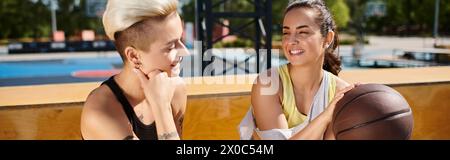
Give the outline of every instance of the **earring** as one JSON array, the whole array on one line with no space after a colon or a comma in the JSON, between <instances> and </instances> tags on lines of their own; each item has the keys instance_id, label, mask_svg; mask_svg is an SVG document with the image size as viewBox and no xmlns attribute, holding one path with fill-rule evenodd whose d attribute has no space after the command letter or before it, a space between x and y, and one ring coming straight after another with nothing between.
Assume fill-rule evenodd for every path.
<instances>
[{"instance_id":1,"label":"earring","mask_svg":"<svg viewBox=\"0 0 450 160\"><path fill-rule=\"evenodd\" d=\"M140 69L142 64L139 62L135 62L135 67L136 69Z\"/></svg>"}]
</instances>

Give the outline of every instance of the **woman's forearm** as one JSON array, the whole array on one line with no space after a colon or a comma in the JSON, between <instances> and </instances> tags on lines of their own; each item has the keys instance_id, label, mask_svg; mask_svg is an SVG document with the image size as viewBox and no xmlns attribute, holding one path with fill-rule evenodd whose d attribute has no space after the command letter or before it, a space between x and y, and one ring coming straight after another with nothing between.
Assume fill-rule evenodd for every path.
<instances>
[{"instance_id":1,"label":"woman's forearm","mask_svg":"<svg viewBox=\"0 0 450 160\"><path fill-rule=\"evenodd\" d=\"M332 131L331 130L330 122L332 121L332 116L337 102L343 97L345 93L349 91L355 87L355 85L351 85L338 91L332 101L324 112L323 112L309 124L302 130L291 137L290 139L299 140L305 139L306 140L321 140L325 138L326 139L333 139L335 138ZM327 129L329 129L329 133L324 137Z\"/></svg>"},{"instance_id":2,"label":"woman's forearm","mask_svg":"<svg viewBox=\"0 0 450 160\"><path fill-rule=\"evenodd\" d=\"M164 103L154 103L150 102L149 104L151 107L153 115L154 115L155 121L158 137L159 140L179 140L180 138L178 133L177 130L172 113L170 105L170 102Z\"/></svg>"},{"instance_id":3,"label":"woman's forearm","mask_svg":"<svg viewBox=\"0 0 450 160\"><path fill-rule=\"evenodd\" d=\"M323 112L316 118L303 129L297 133L293 135L290 139L291 140L322 140L325 132L328 126L331 121L331 115L329 112L325 111L326 112Z\"/></svg>"}]
</instances>

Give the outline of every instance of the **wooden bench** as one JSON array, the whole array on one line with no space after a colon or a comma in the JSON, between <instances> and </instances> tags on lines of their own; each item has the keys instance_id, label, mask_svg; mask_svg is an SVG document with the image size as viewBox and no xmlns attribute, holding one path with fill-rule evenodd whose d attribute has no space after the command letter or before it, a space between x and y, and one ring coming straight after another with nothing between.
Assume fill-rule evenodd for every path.
<instances>
[{"instance_id":1,"label":"wooden bench","mask_svg":"<svg viewBox=\"0 0 450 160\"><path fill-rule=\"evenodd\" d=\"M79 125L83 103L90 91L101 83L78 83L74 84L67 84L9 87L0 87L0 139L81 139ZM432 67L428 68L351 70L341 72L340 77L351 83L358 82L387 84L400 92L407 100L412 107L415 121L413 139L450 139L450 90L450 67ZM257 75L247 76L207 77L184 78L188 84L188 101L183 130L183 139L238 139L237 126L250 105L251 82L255 79ZM211 82L231 82L236 79L240 79L250 83L222 85Z\"/></svg>"}]
</instances>

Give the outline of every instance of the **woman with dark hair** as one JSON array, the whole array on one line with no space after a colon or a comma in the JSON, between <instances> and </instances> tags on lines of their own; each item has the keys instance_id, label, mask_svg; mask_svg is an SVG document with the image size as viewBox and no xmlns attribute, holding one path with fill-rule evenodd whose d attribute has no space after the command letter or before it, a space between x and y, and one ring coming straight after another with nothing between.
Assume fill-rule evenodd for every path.
<instances>
[{"instance_id":1,"label":"woman with dark hair","mask_svg":"<svg viewBox=\"0 0 450 160\"><path fill-rule=\"evenodd\" d=\"M252 89L252 106L246 116L241 123L239 128L241 139L334 139L334 135L330 128L330 124L335 106L336 102L340 100L347 91L355 87L337 77L341 69L341 63L335 51L338 46L338 36L335 23L328 9L322 0L298 0L290 3L286 9L284 14L283 29L282 48L289 63L270 70L259 75ZM275 92L271 93L263 90L277 85Z\"/></svg>"}]
</instances>

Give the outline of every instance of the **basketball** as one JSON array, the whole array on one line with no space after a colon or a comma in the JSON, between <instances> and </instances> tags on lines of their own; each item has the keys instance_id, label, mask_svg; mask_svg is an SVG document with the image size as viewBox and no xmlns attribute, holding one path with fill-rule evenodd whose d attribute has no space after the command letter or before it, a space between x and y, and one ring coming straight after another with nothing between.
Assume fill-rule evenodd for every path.
<instances>
[{"instance_id":1,"label":"basketball","mask_svg":"<svg viewBox=\"0 0 450 160\"><path fill-rule=\"evenodd\" d=\"M360 85L347 92L341 100L336 104L332 121L332 127L337 140L409 140L411 136L413 125L413 118L412 111L407 101L402 96L402 95L393 89L387 86L379 84L363 84L365 85Z\"/></svg>"}]
</instances>

